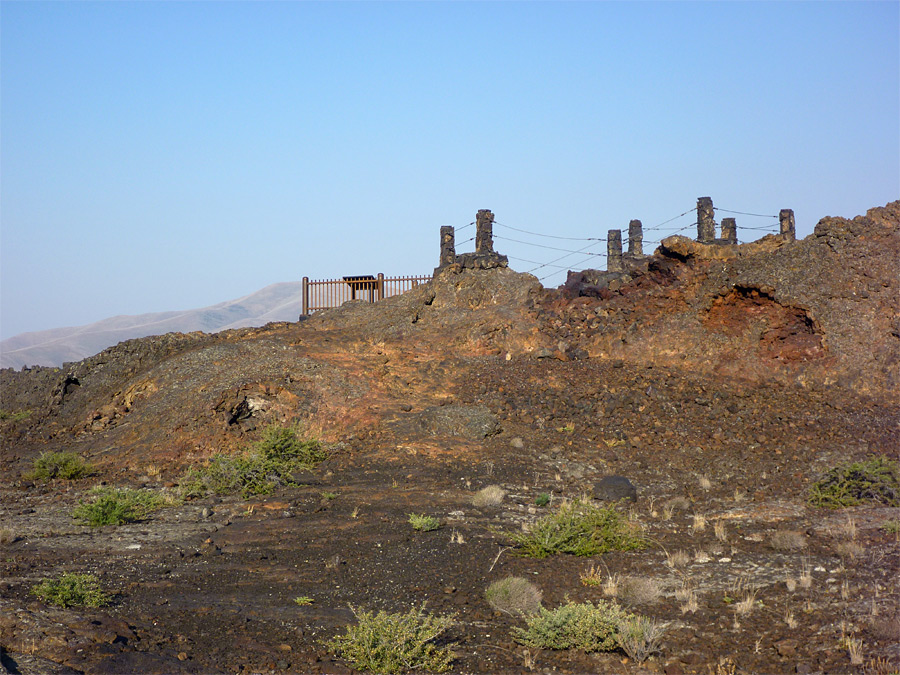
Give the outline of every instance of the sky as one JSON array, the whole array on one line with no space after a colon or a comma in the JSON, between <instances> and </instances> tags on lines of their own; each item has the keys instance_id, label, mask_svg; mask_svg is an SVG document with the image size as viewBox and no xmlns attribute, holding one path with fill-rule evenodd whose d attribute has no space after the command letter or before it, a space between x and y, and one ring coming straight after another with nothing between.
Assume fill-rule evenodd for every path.
<instances>
[{"instance_id":1,"label":"sky","mask_svg":"<svg viewBox=\"0 0 900 675\"><path fill-rule=\"evenodd\" d=\"M0 337L91 322L115 315L198 308L246 295L272 283L384 272L386 276L430 273L438 262L441 225L464 228L481 208L495 213L495 247L517 271L533 271L547 287L563 283L567 269L605 268L605 243L592 240L641 218L647 244L680 228L695 236L696 198L710 196L721 217L736 216L740 241L754 240L776 226L779 209L794 208L800 238L809 234L822 216L855 216L900 197L900 2L24 2L0 1ZM473 251L471 226L457 233L457 252Z\"/></svg>"}]
</instances>

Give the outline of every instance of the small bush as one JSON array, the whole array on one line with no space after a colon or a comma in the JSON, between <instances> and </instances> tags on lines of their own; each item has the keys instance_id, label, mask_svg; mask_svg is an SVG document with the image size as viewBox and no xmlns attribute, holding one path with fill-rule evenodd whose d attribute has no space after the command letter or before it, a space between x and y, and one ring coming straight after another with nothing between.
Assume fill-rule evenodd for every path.
<instances>
[{"instance_id":1,"label":"small bush","mask_svg":"<svg viewBox=\"0 0 900 675\"><path fill-rule=\"evenodd\" d=\"M528 532L512 534L512 539L520 548L521 554L530 557L543 558L555 553L566 553L581 556L592 556L615 550L624 551L641 549L647 544L626 517L611 506L601 508L594 505L588 497L562 505L558 510L539 519Z\"/></svg>"},{"instance_id":2,"label":"small bush","mask_svg":"<svg viewBox=\"0 0 900 675\"><path fill-rule=\"evenodd\" d=\"M24 420L31 416L31 410L11 411L0 409L0 422L10 421L11 422L16 422Z\"/></svg>"},{"instance_id":3,"label":"small bush","mask_svg":"<svg viewBox=\"0 0 900 675\"><path fill-rule=\"evenodd\" d=\"M58 478L72 480L88 476L92 471L92 467L83 460L80 456L73 452L44 452L34 461L33 470L29 475L30 479L48 480Z\"/></svg>"},{"instance_id":4,"label":"small bush","mask_svg":"<svg viewBox=\"0 0 900 675\"><path fill-rule=\"evenodd\" d=\"M900 520L893 519L895 520L889 520L882 524L881 527L882 530L890 534L900 534Z\"/></svg>"},{"instance_id":5,"label":"small bush","mask_svg":"<svg viewBox=\"0 0 900 675\"><path fill-rule=\"evenodd\" d=\"M82 501L73 511L73 517L85 524L95 527L107 525L120 525L145 520L154 512L160 509L178 504L178 500L169 495L147 491L122 488L98 487L91 490L92 501Z\"/></svg>"},{"instance_id":6,"label":"small bush","mask_svg":"<svg viewBox=\"0 0 900 675\"><path fill-rule=\"evenodd\" d=\"M773 549L780 551L791 551L801 549L806 547L807 543L805 535L801 531L785 530L778 530L771 535L770 542Z\"/></svg>"},{"instance_id":7,"label":"small bush","mask_svg":"<svg viewBox=\"0 0 900 675\"><path fill-rule=\"evenodd\" d=\"M642 663L653 653L659 651L659 644L666 632L666 625L645 617L633 616L623 620L617 625L616 641L619 647L631 658L638 663Z\"/></svg>"},{"instance_id":8,"label":"small bush","mask_svg":"<svg viewBox=\"0 0 900 675\"><path fill-rule=\"evenodd\" d=\"M297 428L272 426L263 431L263 438L252 446L251 451L238 456L214 455L204 467L191 467L180 480L180 493L186 498L202 496L210 492L222 495L240 492L244 498L256 495L270 494L279 486L294 487L300 485L293 479L293 474L311 469L327 457L327 451L320 441L301 438Z\"/></svg>"},{"instance_id":9,"label":"small bush","mask_svg":"<svg viewBox=\"0 0 900 675\"><path fill-rule=\"evenodd\" d=\"M660 596L662 592L659 581L651 577L638 577L627 577L622 580L618 594L621 599L636 604L647 604L656 601Z\"/></svg>"},{"instance_id":10,"label":"small bush","mask_svg":"<svg viewBox=\"0 0 900 675\"><path fill-rule=\"evenodd\" d=\"M485 598L490 606L499 611L513 615L532 614L538 611L541 607L542 592L538 587L522 577L511 576L490 584L485 592Z\"/></svg>"},{"instance_id":11,"label":"small bush","mask_svg":"<svg viewBox=\"0 0 900 675\"><path fill-rule=\"evenodd\" d=\"M100 589L99 580L93 575L68 573L55 580L48 579L33 587L30 592L46 603L65 608L75 606L101 607L107 605L111 602L111 597Z\"/></svg>"},{"instance_id":12,"label":"small bush","mask_svg":"<svg viewBox=\"0 0 900 675\"><path fill-rule=\"evenodd\" d=\"M541 608L537 614L526 617L526 628L513 628L513 636L516 641L528 647L559 650L576 649L586 652L609 651L616 648L618 627L624 621L633 618L631 614L614 603L599 600L595 606L592 602L580 603L569 602L553 610Z\"/></svg>"},{"instance_id":13,"label":"small bush","mask_svg":"<svg viewBox=\"0 0 900 675\"><path fill-rule=\"evenodd\" d=\"M476 492L472 499L472 504L476 507L495 506L501 503L507 492L497 485L490 485Z\"/></svg>"},{"instance_id":14,"label":"small bush","mask_svg":"<svg viewBox=\"0 0 900 675\"><path fill-rule=\"evenodd\" d=\"M877 457L864 461L856 462L836 467L827 472L825 476L811 487L809 495L809 503L814 506L835 509L873 502L889 506L900 506L900 462L889 460L883 457Z\"/></svg>"},{"instance_id":15,"label":"small bush","mask_svg":"<svg viewBox=\"0 0 900 675\"><path fill-rule=\"evenodd\" d=\"M540 493L535 500L535 504L540 507L544 507L548 505L551 501L551 497L549 493Z\"/></svg>"},{"instance_id":16,"label":"small bush","mask_svg":"<svg viewBox=\"0 0 900 675\"><path fill-rule=\"evenodd\" d=\"M448 646L439 647L433 642L456 622L453 617L440 617L426 613L423 605L404 614L379 612L377 615L351 608L357 620L357 625L348 627L346 633L328 642L327 646L357 670L391 674L415 670L419 671L442 672L449 669L453 660L453 655Z\"/></svg>"},{"instance_id":17,"label":"small bush","mask_svg":"<svg viewBox=\"0 0 900 675\"><path fill-rule=\"evenodd\" d=\"M439 529L441 525L441 521L435 517L411 513L409 516L409 522L416 531L431 531Z\"/></svg>"}]
</instances>

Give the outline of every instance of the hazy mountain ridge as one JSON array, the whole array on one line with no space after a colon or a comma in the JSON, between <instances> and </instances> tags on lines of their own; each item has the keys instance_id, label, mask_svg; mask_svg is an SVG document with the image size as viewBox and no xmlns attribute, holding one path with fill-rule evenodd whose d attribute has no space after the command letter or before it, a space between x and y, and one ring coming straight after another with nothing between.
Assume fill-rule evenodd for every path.
<instances>
[{"instance_id":1,"label":"hazy mountain ridge","mask_svg":"<svg viewBox=\"0 0 900 675\"><path fill-rule=\"evenodd\" d=\"M169 333L201 331L209 333L229 329L262 325L275 321L295 321L301 312L300 282L282 282L273 284L246 296L198 309L115 316L82 326L64 327L20 334L0 342L0 367L20 368L24 366L60 366L64 363L78 361L125 340Z\"/></svg>"}]
</instances>

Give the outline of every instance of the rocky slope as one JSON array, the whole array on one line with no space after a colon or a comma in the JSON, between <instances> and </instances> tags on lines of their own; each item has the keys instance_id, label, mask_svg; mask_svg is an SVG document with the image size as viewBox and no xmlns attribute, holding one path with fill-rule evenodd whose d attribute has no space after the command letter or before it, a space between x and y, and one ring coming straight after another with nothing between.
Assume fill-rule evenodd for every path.
<instances>
[{"instance_id":1,"label":"rocky slope","mask_svg":"<svg viewBox=\"0 0 900 675\"><path fill-rule=\"evenodd\" d=\"M897 519L897 509L875 506L826 513L805 503L810 483L840 462L896 453L898 408L900 201L853 220L823 218L814 235L794 243L773 236L750 245L723 248L674 237L623 276L551 290L512 270L448 268L430 283L378 304L351 303L306 320L217 333L176 334L126 342L66 369L0 370L3 410L13 414L3 424L1 503L3 523L0 642L17 664L30 657L40 672L347 672L321 643L353 619L346 605L398 611L427 600L431 611L457 614L455 672L521 672L525 667L562 672L851 672L847 636L865 641L865 659L897 662L899 542L882 526ZM206 497L159 513L146 523L96 530L73 523L70 510L96 482L173 490L184 470L221 451L236 452L258 437L263 426L296 421L335 445L333 456L299 487L252 499ZM488 583L511 573L528 575L544 590L544 606L604 596L578 579L593 563L609 578L645 580L655 593L619 597L622 603L669 624L659 654L640 666L620 653L524 652L510 637L515 618L493 612L482 596ZM588 560L565 555L539 561L515 556L507 537L547 511L534 504L542 492L558 501L590 492L611 473L628 477L638 489L632 512L654 544L649 550ZM118 592L116 604L104 610L52 610L27 594L31 584L62 571L94 571ZM35 483L26 476L36 455L53 450L74 450L96 465L98 474L76 482ZM435 533L414 533L406 521L410 512L438 515L446 525ZM498 506L473 507L473 492L491 483L508 494ZM724 599L752 587L759 602L743 615ZM772 544L778 532L798 533L795 549ZM316 599L308 608L291 602L299 594ZM698 608L683 608L692 592ZM676 550L688 559L672 565Z\"/></svg>"},{"instance_id":2,"label":"rocky slope","mask_svg":"<svg viewBox=\"0 0 900 675\"><path fill-rule=\"evenodd\" d=\"M249 326L260 326L273 321L291 321L301 314L300 282L285 282L271 285L247 296L199 309L153 313L131 316L117 316L82 326L61 328L20 334L0 342L0 368L18 368L38 365L59 367L68 362L76 362L126 340L167 333L200 331L211 332Z\"/></svg>"}]
</instances>

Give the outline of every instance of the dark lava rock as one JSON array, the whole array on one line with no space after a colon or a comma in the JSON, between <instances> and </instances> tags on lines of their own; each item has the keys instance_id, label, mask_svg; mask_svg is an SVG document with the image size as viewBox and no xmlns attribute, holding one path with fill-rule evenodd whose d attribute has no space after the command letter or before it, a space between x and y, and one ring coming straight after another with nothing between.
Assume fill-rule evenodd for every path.
<instances>
[{"instance_id":1,"label":"dark lava rock","mask_svg":"<svg viewBox=\"0 0 900 675\"><path fill-rule=\"evenodd\" d=\"M628 500L634 503L637 499L637 490L630 480L622 476L613 475L604 477L594 486L594 498L603 501L611 501Z\"/></svg>"}]
</instances>

